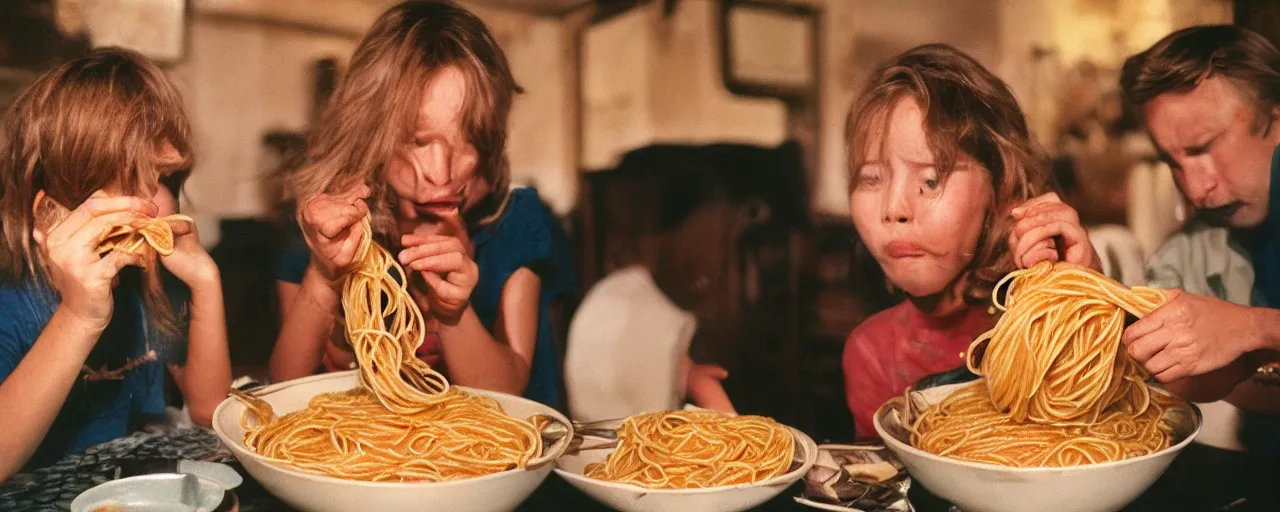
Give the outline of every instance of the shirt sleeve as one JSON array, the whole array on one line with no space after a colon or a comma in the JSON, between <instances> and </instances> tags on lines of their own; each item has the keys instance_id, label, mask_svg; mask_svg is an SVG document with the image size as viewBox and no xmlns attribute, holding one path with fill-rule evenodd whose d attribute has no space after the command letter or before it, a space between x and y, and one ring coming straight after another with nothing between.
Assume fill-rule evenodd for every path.
<instances>
[{"instance_id":1,"label":"shirt sleeve","mask_svg":"<svg viewBox=\"0 0 1280 512\"><path fill-rule=\"evenodd\" d=\"M545 304L553 301L561 295L572 290L576 282L573 262L567 241L555 218L539 200L536 191L527 188L515 191L501 229L508 231L508 240L500 250L507 252L502 258L508 260L501 268L498 283L504 284L518 268L528 268L538 276L541 282L541 302Z\"/></svg>"},{"instance_id":2,"label":"shirt sleeve","mask_svg":"<svg viewBox=\"0 0 1280 512\"><path fill-rule=\"evenodd\" d=\"M6 380L26 354L28 347L21 342L15 328L13 315L9 314L7 308L0 311L0 382ZM6 306L0 301L0 308Z\"/></svg>"}]
</instances>

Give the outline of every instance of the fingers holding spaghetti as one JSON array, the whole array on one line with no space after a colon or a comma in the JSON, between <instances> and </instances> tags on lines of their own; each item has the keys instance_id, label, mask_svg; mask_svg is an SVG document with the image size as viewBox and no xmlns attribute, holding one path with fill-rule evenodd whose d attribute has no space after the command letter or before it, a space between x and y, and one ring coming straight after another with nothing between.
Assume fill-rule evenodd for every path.
<instances>
[{"instance_id":1,"label":"fingers holding spaghetti","mask_svg":"<svg viewBox=\"0 0 1280 512\"><path fill-rule=\"evenodd\" d=\"M976 339L967 353L968 366L986 379L958 391L917 418L912 427L912 445L936 454L980 462L1014 466L1069 465L1102 462L1152 452L1168 446L1170 434L1162 415L1170 399L1152 394L1145 383L1146 371L1128 356L1121 340L1126 315L1146 316L1165 300L1161 291L1147 288L1129 289L1095 271L1074 265L1042 262L1031 268L1013 272L998 283L997 290L1006 289L1003 303L996 292L994 304L1005 312L994 329ZM980 362L973 359L978 351L984 351ZM1143 346L1130 349L1145 354Z\"/></svg>"}]
</instances>

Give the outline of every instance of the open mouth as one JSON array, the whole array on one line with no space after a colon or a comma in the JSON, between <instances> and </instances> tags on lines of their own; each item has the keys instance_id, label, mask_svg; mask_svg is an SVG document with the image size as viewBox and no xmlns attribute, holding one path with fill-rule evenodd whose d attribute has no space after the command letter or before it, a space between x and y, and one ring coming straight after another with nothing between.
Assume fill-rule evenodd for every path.
<instances>
[{"instance_id":1,"label":"open mouth","mask_svg":"<svg viewBox=\"0 0 1280 512\"><path fill-rule=\"evenodd\" d=\"M461 198L455 197L447 197L415 205L415 208L419 213L435 217L443 217L458 214L462 202Z\"/></svg>"},{"instance_id":2,"label":"open mouth","mask_svg":"<svg viewBox=\"0 0 1280 512\"><path fill-rule=\"evenodd\" d=\"M1245 205L1241 202L1237 201L1219 207L1202 209L1198 210L1198 216L1210 224L1221 225L1228 223L1231 218Z\"/></svg>"}]
</instances>

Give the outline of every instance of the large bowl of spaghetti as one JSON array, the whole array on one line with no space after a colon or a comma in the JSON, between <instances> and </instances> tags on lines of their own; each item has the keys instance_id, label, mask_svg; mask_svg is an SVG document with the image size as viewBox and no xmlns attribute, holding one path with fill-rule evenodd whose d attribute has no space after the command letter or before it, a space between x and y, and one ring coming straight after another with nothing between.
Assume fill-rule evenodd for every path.
<instances>
[{"instance_id":1,"label":"large bowl of spaghetti","mask_svg":"<svg viewBox=\"0 0 1280 512\"><path fill-rule=\"evenodd\" d=\"M423 439L405 439L402 431L389 435L374 421L363 421L361 414L379 414L375 400L364 412L354 405L341 404L350 408L350 425L343 425L344 435L331 425L318 425L325 442L312 442L305 425L292 427L298 446L292 447L291 456L307 455L306 459L293 462L267 457L246 445L246 431L241 421L248 407L243 399L229 398L215 410L213 426L218 436L256 481L290 506L306 512L333 512L357 510L400 511L431 509L457 511L511 511L528 497L551 471L555 459L567 449L569 436L543 447L539 438L537 449L522 463L498 462L495 467L477 447L466 445L465 438L493 436L500 428L463 428L457 423L443 426L451 432L446 436L421 436L417 426L410 430ZM444 446L450 457L423 456L406 464L388 481L369 481L381 477L374 473L359 474L364 464L347 464L351 472L339 475L315 461L315 453L327 453L330 434L342 442L365 443L367 453L394 448L420 453L431 452L423 443L437 443L447 439L464 438L457 447ZM313 401L358 396L361 389L359 373L354 371L318 375L271 385L253 394L280 415L305 410ZM451 391L487 406L496 404L501 414L516 422L526 418L543 417L569 425L568 419L550 407L526 399L500 393L454 386ZM289 443L291 439L280 439L278 443ZM375 428L360 427L359 422Z\"/></svg>"},{"instance_id":2,"label":"large bowl of spaghetti","mask_svg":"<svg viewBox=\"0 0 1280 512\"><path fill-rule=\"evenodd\" d=\"M1113 461L1065 466L1016 467L989 462L978 462L929 452L916 446L920 441L904 423L912 423L913 409L934 406L975 386L984 387L983 380L970 383L952 384L926 389L890 400L879 409L874 417L876 431L907 468L915 485L920 485L966 512L992 512L1042 510L1069 512L1099 512L1119 510L1133 501L1152 485L1172 462L1178 453L1190 444L1201 426L1202 416L1195 406L1169 396L1165 391L1150 387L1152 395L1167 400L1162 416L1168 428L1168 446L1150 453ZM995 442L993 452L1012 449L1018 444L1017 438ZM1026 437L1027 444L1046 443L1029 432Z\"/></svg>"},{"instance_id":3,"label":"large bowl of spaghetti","mask_svg":"<svg viewBox=\"0 0 1280 512\"><path fill-rule=\"evenodd\" d=\"M555 471L573 486L600 502L623 512L679 512L695 510L703 512L731 512L751 509L777 496L804 476L816 461L817 447L813 440L800 431L760 416L732 416L709 411L696 410L650 413L630 417L617 429L618 445L597 449L586 449L559 457ZM600 441L589 438L582 443L584 447L598 446Z\"/></svg>"}]
</instances>

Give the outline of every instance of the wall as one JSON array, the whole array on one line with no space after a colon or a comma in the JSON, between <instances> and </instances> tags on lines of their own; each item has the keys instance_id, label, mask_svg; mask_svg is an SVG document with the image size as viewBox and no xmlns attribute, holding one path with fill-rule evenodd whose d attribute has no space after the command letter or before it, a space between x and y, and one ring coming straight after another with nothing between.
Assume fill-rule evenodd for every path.
<instances>
[{"instance_id":1,"label":"wall","mask_svg":"<svg viewBox=\"0 0 1280 512\"><path fill-rule=\"evenodd\" d=\"M582 166L589 171L612 167L623 153L646 145L665 142L688 143L734 142L771 146L785 141L786 110L779 100L736 97L728 93L722 85L719 60L718 3L712 0L681 0L672 14L665 17L658 2L592 27L584 33L582 79L583 113Z\"/></svg>"},{"instance_id":2,"label":"wall","mask_svg":"<svg viewBox=\"0 0 1280 512\"><path fill-rule=\"evenodd\" d=\"M511 115L508 153L511 163L513 185L538 187L540 195L557 214L567 214L576 203L578 159L577 153L578 105L573 84L577 79L576 53L574 47L574 36L568 25L556 19L530 16L514 12L489 9L476 9L477 13L484 19L505 51L515 76L524 91L515 101Z\"/></svg>"},{"instance_id":3,"label":"wall","mask_svg":"<svg viewBox=\"0 0 1280 512\"><path fill-rule=\"evenodd\" d=\"M501 42L526 93L517 99L512 115L509 152L515 184L536 186L557 213L566 214L576 203L578 170L608 168L626 151L655 142L707 143L726 140L772 146L786 138L786 108L777 100L736 97L724 90L720 78L717 0L681 0L668 18L657 2L591 28L584 33L579 85L574 22L473 6ZM876 64L898 52L925 42L948 42L973 55L1009 82L1028 114L1034 130L1046 144L1055 136L1062 71L1084 57L1110 66L1174 28L1193 23L1230 20L1228 0L968 0L960 3L925 0L802 0L822 8L824 33L821 71L820 164L814 173L813 198L815 210L844 218L847 214L843 121L852 95ZM188 96L202 157L190 188L199 217L262 215L269 203L259 181L265 165L259 139L266 129L301 129L308 122L311 62L330 55L346 60L364 30L392 0L302 0L291 2L248 0L192 0L193 19L187 59L173 71Z\"/></svg>"}]
</instances>

